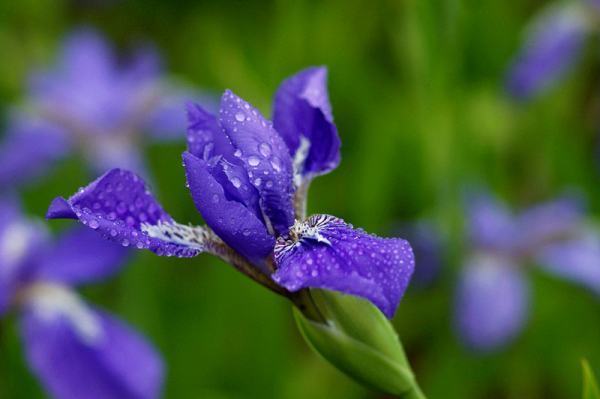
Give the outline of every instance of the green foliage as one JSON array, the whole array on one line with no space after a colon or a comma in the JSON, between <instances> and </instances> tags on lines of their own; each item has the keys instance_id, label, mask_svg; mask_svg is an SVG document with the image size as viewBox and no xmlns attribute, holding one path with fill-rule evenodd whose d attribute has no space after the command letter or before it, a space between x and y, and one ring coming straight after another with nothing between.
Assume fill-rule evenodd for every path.
<instances>
[{"instance_id":1,"label":"green foliage","mask_svg":"<svg viewBox=\"0 0 600 399\"><path fill-rule=\"evenodd\" d=\"M416 386L415 378L406 359L400 340L391 324L378 309L365 300L333 292L319 291L311 291L317 299L318 307L326 316L327 323L319 323L308 320L294 307L294 313L298 326L304 337L314 350L321 354L324 358L356 380L376 390L395 395L404 395Z\"/></svg>"},{"instance_id":2,"label":"green foliage","mask_svg":"<svg viewBox=\"0 0 600 399\"><path fill-rule=\"evenodd\" d=\"M582 361L583 383L583 399L600 399L600 390L594 374L587 360L583 359Z\"/></svg>"}]
</instances>

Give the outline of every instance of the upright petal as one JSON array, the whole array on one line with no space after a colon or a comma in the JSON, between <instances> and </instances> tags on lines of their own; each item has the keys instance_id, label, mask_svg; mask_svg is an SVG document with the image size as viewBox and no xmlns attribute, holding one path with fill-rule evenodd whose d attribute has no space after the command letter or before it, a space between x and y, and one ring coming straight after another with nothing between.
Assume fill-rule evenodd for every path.
<instances>
[{"instance_id":1,"label":"upright petal","mask_svg":"<svg viewBox=\"0 0 600 399\"><path fill-rule=\"evenodd\" d=\"M272 252L274 245L274 239L268 232L262 221L256 216L254 212L238 201L228 198L224 189L211 173L208 163L186 151L183 156L187 179L194 203L208 225L224 242L248 259L259 264Z\"/></svg>"},{"instance_id":2,"label":"upright petal","mask_svg":"<svg viewBox=\"0 0 600 399\"><path fill-rule=\"evenodd\" d=\"M536 17L526 34L525 43L510 68L507 79L507 89L511 95L519 99L526 99L533 96L563 78L579 59L585 37L590 27L585 10L577 1L549 5L540 15Z\"/></svg>"},{"instance_id":3,"label":"upright petal","mask_svg":"<svg viewBox=\"0 0 600 399\"><path fill-rule=\"evenodd\" d=\"M528 315L529 289L528 285L518 267L506 260L496 257L484 255L477 255L469 260L465 267L461 272L455 304L455 323L461 338L466 345L478 351L490 351L498 348L508 343L521 331Z\"/></svg>"},{"instance_id":4,"label":"upright petal","mask_svg":"<svg viewBox=\"0 0 600 399\"><path fill-rule=\"evenodd\" d=\"M327 70L323 67L310 67L287 79L282 83L277 92L274 103L273 118L274 127L284 139L289 149L291 155L297 162L297 172L304 176L317 175L327 173L338 166L340 159L340 148L341 144L333 118L327 90ZM308 149L301 149L301 142L307 143Z\"/></svg>"},{"instance_id":5,"label":"upright petal","mask_svg":"<svg viewBox=\"0 0 600 399\"><path fill-rule=\"evenodd\" d=\"M37 292L31 293L20 323L22 337L28 362L32 370L51 396L61 399L103 399L112 398L135 399L148 399L160 397L163 378L163 365L159 355L151 345L141 336L119 320L101 311L89 307L73 293L58 287L36 287Z\"/></svg>"},{"instance_id":6,"label":"upright petal","mask_svg":"<svg viewBox=\"0 0 600 399\"><path fill-rule=\"evenodd\" d=\"M43 281L55 281L64 283L68 285L78 284L103 279L116 273L124 264L131 251L114 242L106 240L94 231L84 227L75 227L61 236L55 244L44 256L36 270L36 278Z\"/></svg>"},{"instance_id":7,"label":"upright petal","mask_svg":"<svg viewBox=\"0 0 600 399\"><path fill-rule=\"evenodd\" d=\"M185 257L195 256L205 248L208 233L201 227L193 227L177 224L152 195L143 180L133 173L118 169L113 169L94 181L67 200L60 198L54 200L47 213L47 218L76 218L93 230L97 231L105 238L119 243L125 247L134 247L138 249L149 249L159 255ZM73 213L68 213L68 207Z\"/></svg>"},{"instance_id":8,"label":"upright petal","mask_svg":"<svg viewBox=\"0 0 600 399\"><path fill-rule=\"evenodd\" d=\"M220 122L236 150L235 155L243 161L251 183L258 190L260 197L260 206L266 218L277 234L285 234L294 222L292 170L292 161L285 143L273 128L272 124L266 120L254 107L231 92L227 90L222 97L220 113Z\"/></svg>"},{"instance_id":9,"label":"upright petal","mask_svg":"<svg viewBox=\"0 0 600 399\"><path fill-rule=\"evenodd\" d=\"M187 118L188 122L187 129L187 137L188 151L192 154L201 159L207 160L215 156L219 155L230 161L234 160L234 149L229 139L222 129L216 116L197 103L187 102Z\"/></svg>"},{"instance_id":10,"label":"upright petal","mask_svg":"<svg viewBox=\"0 0 600 399\"><path fill-rule=\"evenodd\" d=\"M372 302L389 318L393 316L406 289L414 269L414 257L409 243L401 239L381 238L369 234L359 229L354 229L342 220L328 215L313 215L303 222L295 224L289 234L278 239L275 248L275 258L277 269L273 277L276 282L292 292L305 288L319 288L332 290L364 298Z\"/></svg>"},{"instance_id":11,"label":"upright petal","mask_svg":"<svg viewBox=\"0 0 600 399\"><path fill-rule=\"evenodd\" d=\"M571 238L546 245L537 252L536 259L542 269L556 276L581 285L589 289L596 294L600 296L600 234L597 230L587 229L574 234Z\"/></svg>"},{"instance_id":12,"label":"upright petal","mask_svg":"<svg viewBox=\"0 0 600 399\"><path fill-rule=\"evenodd\" d=\"M5 189L23 183L41 176L49 171L55 162L66 155L71 150L71 143L64 130L50 123L32 117L20 116L13 120L0 146L0 189Z\"/></svg>"}]
</instances>

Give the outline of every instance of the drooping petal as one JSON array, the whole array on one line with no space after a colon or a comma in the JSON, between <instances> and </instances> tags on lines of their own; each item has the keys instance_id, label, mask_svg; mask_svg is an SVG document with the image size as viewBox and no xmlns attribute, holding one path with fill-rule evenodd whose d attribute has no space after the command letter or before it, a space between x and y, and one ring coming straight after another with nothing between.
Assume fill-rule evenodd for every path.
<instances>
[{"instance_id":1,"label":"drooping petal","mask_svg":"<svg viewBox=\"0 0 600 399\"><path fill-rule=\"evenodd\" d=\"M536 17L526 35L525 42L509 71L507 79L507 90L513 96L519 99L527 99L537 94L544 89L556 83L566 75L579 59L583 44L590 27L585 10L579 2L568 2L557 4L552 4Z\"/></svg>"},{"instance_id":2,"label":"drooping petal","mask_svg":"<svg viewBox=\"0 0 600 399\"><path fill-rule=\"evenodd\" d=\"M520 236L520 247L529 253L553 241L560 240L570 236L581 224L584 220L583 210L583 206L580 200L574 197L564 197L555 200L546 202L528 209L519 216L517 222L519 227L518 229Z\"/></svg>"},{"instance_id":3,"label":"drooping petal","mask_svg":"<svg viewBox=\"0 0 600 399\"><path fill-rule=\"evenodd\" d=\"M266 217L278 234L285 234L294 223L292 169L292 162L286 145L270 123L253 107L230 91L226 91L222 98L219 118L220 122L236 150L235 155L243 161L251 183L258 190L260 197L260 205Z\"/></svg>"},{"instance_id":4,"label":"drooping petal","mask_svg":"<svg viewBox=\"0 0 600 399\"><path fill-rule=\"evenodd\" d=\"M74 217L93 230L97 231L105 238L119 243L125 247L134 247L138 249L149 249L159 255L185 257L195 256L205 248L207 231L200 227L193 227L177 224L152 195L143 180L133 173L118 169L113 169L94 181L67 200L55 199L48 210L47 217L52 218ZM67 206L73 211L70 215L66 210Z\"/></svg>"},{"instance_id":5,"label":"drooping petal","mask_svg":"<svg viewBox=\"0 0 600 399\"><path fill-rule=\"evenodd\" d=\"M319 288L333 290L365 298L373 303L389 318L393 316L406 289L414 268L414 257L409 243L402 239L380 238L369 234L359 229L354 229L342 220L328 215L313 215L304 222L296 224L291 230L289 235L280 237L277 241L274 252L277 269L272 277L276 282L292 292L305 288Z\"/></svg>"},{"instance_id":6,"label":"drooping petal","mask_svg":"<svg viewBox=\"0 0 600 399\"><path fill-rule=\"evenodd\" d=\"M208 225L223 241L249 260L259 264L272 252L274 245L274 240L261 220L257 218L254 212L238 201L227 198L224 189L210 172L210 167L207 162L186 151L183 157L187 180L194 203Z\"/></svg>"},{"instance_id":7,"label":"drooping petal","mask_svg":"<svg viewBox=\"0 0 600 399\"><path fill-rule=\"evenodd\" d=\"M124 264L130 251L117 243L104 239L98 234L92 230L84 227L75 227L61 236L40 262L36 270L36 278L43 281L56 281L70 285L79 284L106 278L117 272Z\"/></svg>"},{"instance_id":8,"label":"drooping petal","mask_svg":"<svg viewBox=\"0 0 600 399\"><path fill-rule=\"evenodd\" d=\"M505 205L486 193L476 193L478 194L469 195L466 204L469 239L474 246L496 251L512 251L519 244L518 233L518 229L512 213Z\"/></svg>"},{"instance_id":9,"label":"drooping petal","mask_svg":"<svg viewBox=\"0 0 600 399\"><path fill-rule=\"evenodd\" d=\"M327 90L327 70L323 67L310 67L287 79L280 86L275 97L273 115L273 123L275 128L285 141L293 158L299 151L303 138L309 147L304 159L299 159L298 172L303 176L324 174L336 168L340 160L340 148L341 144L333 118Z\"/></svg>"},{"instance_id":10,"label":"drooping petal","mask_svg":"<svg viewBox=\"0 0 600 399\"><path fill-rule=\"evenodd\" d=\"M10 188L41 176L49 171L55 162L66 155L71 150L71 143L64 130L57 126L32 117L22 117L14 118L0 146L0 189Z\"/></svg>"},{"instance_id":11,"label":"drooping petal","mask_svg":"<svg viewBox=\"0 0 600 399\"><path fill-rule=\"evenodd\" d=\"M49 394L58 399L78 399L82 398L95 399L117 398L130 399L148 399L160 397L163 378L163 365L159 354L143 337L119 320L103 312L88 306L73 293L62 288L49 286L34 288L38 291L31 295L24 311L20 324L27 360L34 374L38 377Z\"/></svg>"},{"instance_id":12,"label":"drooping petal","mask_svg":"<svg viewBox=\"0 0 600 399\"><path fill-rule=\"evenodd\" d=\"M529 294L529 287L520 270L513 264L506 260L496 257L484 255L477 255L470 259L461 272L455 304L455 324L461 339L468 346L479 351L491 351L509 343L521 331L528 316Z\"/></svg>"},{"instance_id":13,"label":"drooping petal","mask_svg":"<svg viewBox=\"0 0 600 399\"><path fill-rule=\"evenodd\" d=\"M579 232L569 239L560 241L547 245L539 250L536 256L536 260L542 269L556 276L581 285L588 288L593 292L600 296L600 235L597 231L590 229Z\"/></svg>"}]
</instances>

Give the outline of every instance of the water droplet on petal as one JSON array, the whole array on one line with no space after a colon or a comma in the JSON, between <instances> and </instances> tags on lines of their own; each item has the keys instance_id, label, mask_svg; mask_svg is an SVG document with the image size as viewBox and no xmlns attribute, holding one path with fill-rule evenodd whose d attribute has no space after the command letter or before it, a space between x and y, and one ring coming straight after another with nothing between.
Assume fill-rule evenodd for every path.
<instances>
[{"instance_id":1,"label":"water droplet on petal","mask_svg":"<svg viewBox=\"0 0 600 399\"><path fill-rule=\"evenodd\" d=\"M241 180L240 179L236 177L232 177L230 181L231 181L232 185L236 188L240 188L241 184Z\"/></svg>"},{"instance_id":2,"label":"water droplet on petal","mask_svg":"<svg viewBox=\"0 0 600 399\"><path fill-rule=\"evenodd\" d=\"M216 194L215 193L212 197L212 201L215 205L216 204L219 202L219 196Z\"/></svg>"},{"instance_id":3,"label":"water droplet on petal","mask_svg":"<svg viewBox=\"0 0 600 399\"><path fill-rule=\"evenodd\" d=\"M246 117L244 113L241 112L237 112L235 115L235 119L240 122L241 122L245 121Z\"/></svg>"},{"instance_id":4,"label":"water droplet on petal","mask_svg":"<svg viewBox=\"0 0 600 399\"><path fill-rule=\"evenodd\" d=\"M259 146L259 150L260 154L266 158L270 156L272 151L271 146L267 143L261 143Z\"/></svg>"},{"instance_id":5,"label":"water droplet on petal","mask_svg":"<svg viewBox=\"0 0 600 399\"><path fill-rule=\"evenodd\" d=\"M241 150L237 149L234 153L234 156L239 158L243 155L242 154Z\"/></svg>"},{"instance_id":6,"label":"water droplet on petal","mask_svg":"<svg viewBox=\"0 0 600 399\"><path fill-rule=\"evenodd\" d=\"M93 229L98 229L99 227L99 222L97 220L93 219L91 219L89 223L89 227Z\"/></svg>"},{"instance_id":7,"label":"water droplet on petal","mask_svg":"<svg viewBox=\"0 0 600 399\"><path fill-rule=\"evenodd\" d=\"M247 161L249 165L254 167L259 165L260 164L260 160L258 157L254 156L250 156Z\"/></svg>"},{"instance_id":8,"label":"water droplet on petal","mask_svg":"<svg viewBox=\"0 0 600 399\"><path fill-rule=\"evenodd\" d=\"M262 182L261 178L258 178L254 180L254 184L256 187L260 186Z\"/></svg>"}]
</instances>

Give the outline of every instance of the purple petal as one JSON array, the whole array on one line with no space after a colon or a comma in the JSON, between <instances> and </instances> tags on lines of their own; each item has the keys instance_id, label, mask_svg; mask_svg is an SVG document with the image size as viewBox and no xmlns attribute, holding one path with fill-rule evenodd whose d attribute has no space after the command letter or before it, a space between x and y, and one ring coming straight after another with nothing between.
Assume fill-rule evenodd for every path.
<instances>
[{"instance_id":1,"label":"purple petal","mask_svg":"<svg viewBox=\"0 0 600 399\"><path fill-rule=\"evenodd\" d=\"M22 213L18 202L12 198L0 198L0 315L5 312L19 286L25 282L35 270L40 259L44 256L47 246L49 236L44 224L37 221L26 219Z\"/></svg>"},{"instance_id":2,"label":"purple petal","mask_svg":"<svg viewBox=\"0 0 600 399\"><path fill-rule=\"evenodd\" d=\"M236 150L235 155L243 161L251 182L260 194L260 204L265 216L278 234L285 234L294 222L292 170L292 162L286 145L271 125L254 107L231 92L226 90L221 101L220 122Z\"/></svg>"},{"instance_id":3,"label":"purple petal","mask_svg":"<svg viewBox=\"0 0 600 399\"><path fill-rule=\"evenodd\" d=\"M274 239L268 232L262 221L256 216L254 212L238 201L232 200L227 197L224 189L214 177L207 162L185 151L183 157L187 180L194 203L208 225L222 240L242 255L251 261L260 264L272 252L274 245Z\"/></svg>"},{"instance_id":4,"label":"purple petal","mask_svg":"<svg viewBox=\"0 0 600 399\"><path fill-rule=\"evenodd\" d=\"M125 121L130 110L128 104L132 97L127 81L122 81L117 68L117 62L108 45L98 32L90 29L77 30L67 38L56 67L32 74L30 88L30 94L35 105L43 110L44 114L69 125L76 125L81 134L114 129Z\"/></svg>"},{"instance_id":5,"label":"purple petal","mask_svg":"<svg viewBox=\"0 0 600 399\"><path fill-rule=\"evenodd\" d=\"M588 288L598 295L600 295L600 235L597 231L587 230L581 232L571 239L564 241L560 241L554 244L548 245L540 250L536 257L537 261L542 269L554 275L579 284Z\"/></svg>"},{"instance_id":6,"label":"purple petal","mask_svg":"<svg viewBox=\"0 0 600 399\"><path fill-rule=\"evenodd\" d=\"M23 116L13 121L3 141L0 145L0 187L7 188L41 176L47 172L55 162L66 155L71 149L70 142L64 130L52 124L36 119Z\"/></svg>"},{"instance_id":7,"label":"purple petal","mask_svg":"<svg viewBox=\"0 0 600 399\"><path fill-rule=\"evenodd\" d=\"M584 10L576 2L565 4L553 4L543 11L534 21L527 34L525 43L509 71L507 81L507 89L512 96L521 99L526 99L535 95L563 78L579 59L585 38L589 28Z\"/></svg>"},{"instance_id":8,"label":"purple petal","mask_svg":"<svg viewBox=\"0 0 600 399\"><path fill-rule=\"evenodd\" d=\"M281 134L287 145L291 154L295 159L303 137L309 146L305 159L298 166L298 172L304 175L316 175L326 173L337 167L340 160L340 147L341 143L334 123L327 91L327 70L323 67L310 67L287 79L283 82L277 91L274 104L273 119L275 129Z\"/></svg>"},{"instance_id":9,"label":"purple petal","mask_svg":"<svg viewBox=\"0 0 600 399\"><path fill-rule=\"evenodd\" d=\"M584 220L583 207L579 199L571 197L565 197L535 206L522 213L518 218L519 231L521 239L520 247L529 252L552 241L559 240L569 236L578 228Z\"/></svg>"},{"instance_id":10,"label":"purple petal","mask_svg":"<svg viewBox=\"0 0 600 399\"><path fill-rule=\"evenodd\" d=\"M140 249L149 249L159 255L185 257L195 256L204 249L205 230L177 224L162 208L150 192L143 180L131 172L118 169L113 169L82 189L67 201L75 216L84 224L100 233L105 238L118 243L125 247L131 246ZM64 211L65 204L63 199L55 199L48 210L47 217L73 216Z\"/></svg>"},{"instance_id":11,"label":"purple petal","mask_svg":"<svg viewBox=\"0 0 600 399\"><path fill-rule=\"evenodd\" d=\"M508 343L521 331L528 315L529 293L529 287L522 274L516 265L497 257L481 255L471 258L461 273L455 305L455 316L456 326L463 342L471 348L481 351L490 351L498 348Z\"/></svg>"},{"instance_id":12,"label":"purple petal","mask_svg":"<svg viewBox=\"0 0 600 399\"><path fill-rule=\"evenodd\" d=\"M48 252L37 269L36 276L41 281L56 281L71 285L84 283L105 278L114 274L122 267L130 251L119 244L104 239L93 230L82 227L76 227L62 235L52 248Z\"/></svg>"},{"instance_id":13,"label":"purple petal","mask_svg":"<svg viewBox=\"0 0 600 399\"><path fill-rule=\"evenodd\" d=\"M469 196L466 204L468 217L468 228L470 240L474 246L491 250L504 252L513 250L519 244L518 233L518 227L510 210L504 205L489 195L482 193Z\"/></svg>"},{"instance_id":14,"label":"purple petal","mask_svg":"<svg viewBox=\"0 0 600 399\"><path fill-rule=\"evenodd\" d=\"M369 234L359 229L354 229L342 220L328 215L314 215L301 224L296 224L287 236L280 237L277 241L275 249L275 260L278 268L273 277L276 282L290 291L295 291L308 287L334 290L364 298L372 302L389 318L393 316L406 289L414 269L414 258L410 245L403 239L380 238Z\"/></svg>"},{"instance_id":15,"label":"purple petal","mask_svg":"<svg viewBox=\"0 0 600 399\"><path fill-rule=\"evenodd\" d=\"M160 397L163 378L163 366L159 355L151 345L141 336L119 320L103 312L90 308L72 294L41 294L47 296L36 301L24 313L20 324L22 338L24 342L27 359L32 370L40 380L49 394L60 399L103 399L110 398L148 399Z\"/></svg>"},{"instance_id":16,"label":"purple petal","mask_svg":"<svg viewBox=\"0 0 600 399\"><path fill-rule=\"evenodd\" d=\"M208 160L214 156L219 155L230 161L234 160L234 149L229 139L220 127L217 117L213 114L206 110L200 105L196 103L189 102L187 105L187 117L188 121L187 134L188 151L192 154L201 159Z\"/></svg>"}]
</instances>

